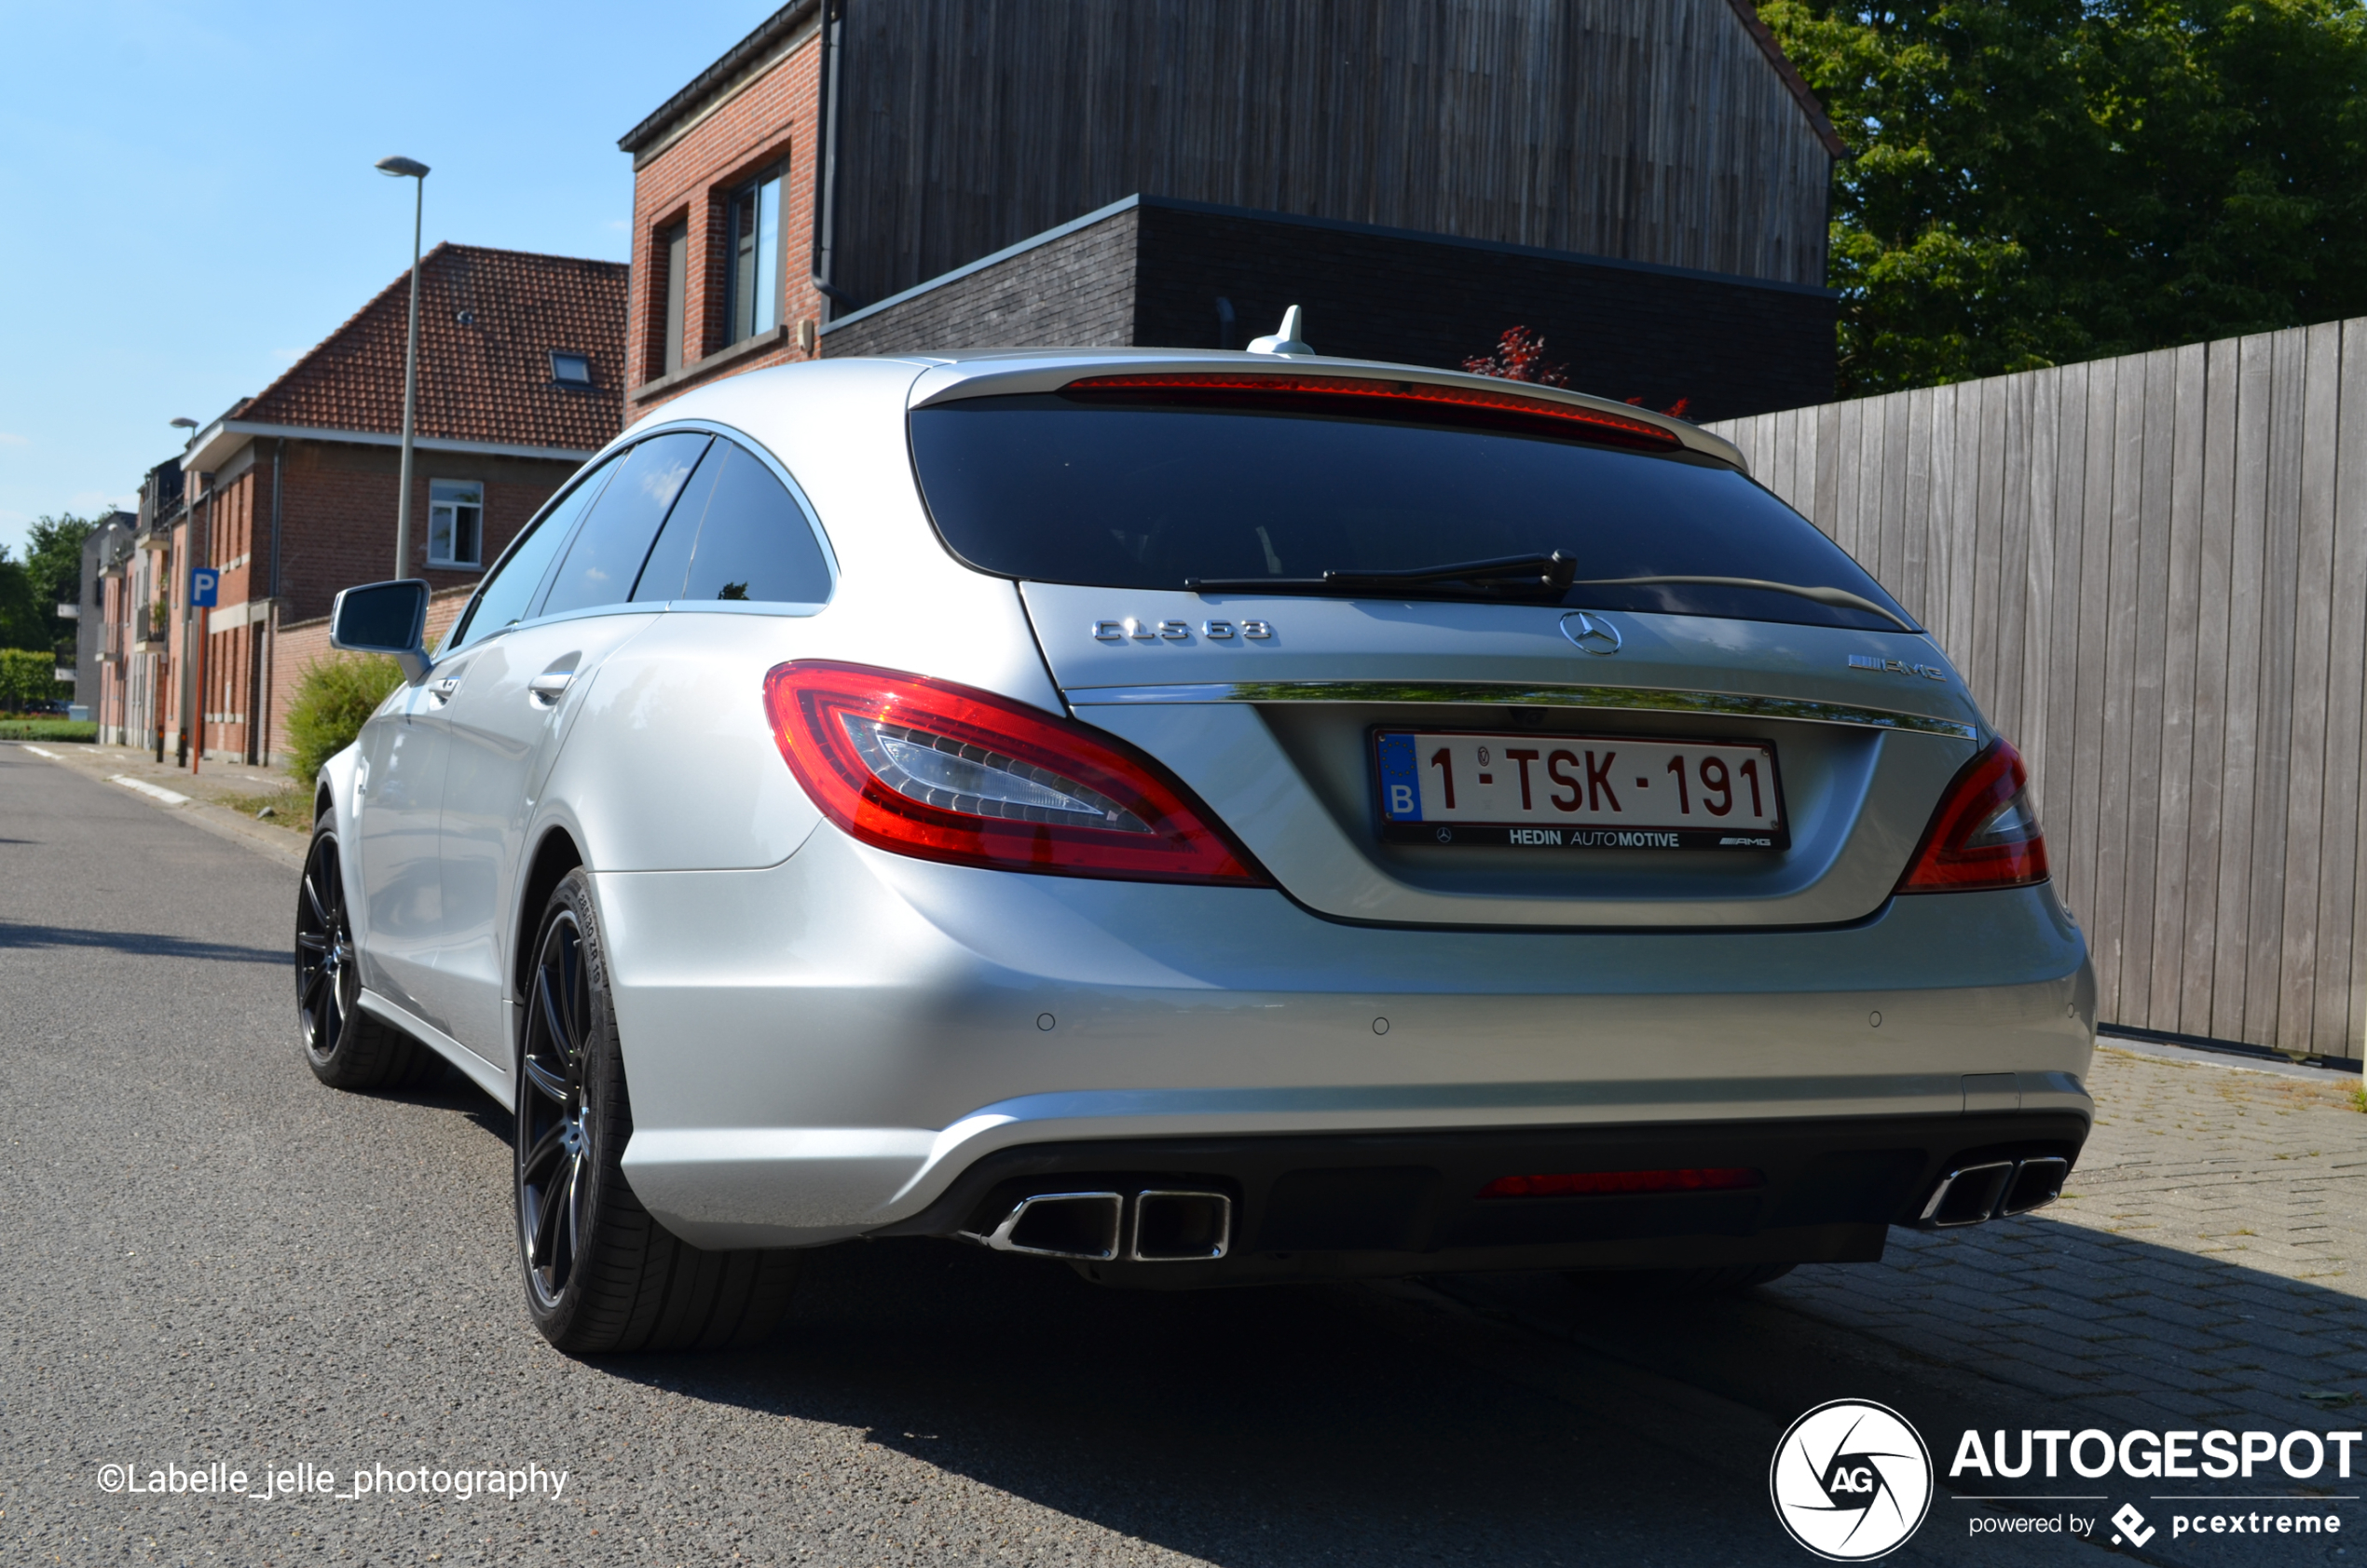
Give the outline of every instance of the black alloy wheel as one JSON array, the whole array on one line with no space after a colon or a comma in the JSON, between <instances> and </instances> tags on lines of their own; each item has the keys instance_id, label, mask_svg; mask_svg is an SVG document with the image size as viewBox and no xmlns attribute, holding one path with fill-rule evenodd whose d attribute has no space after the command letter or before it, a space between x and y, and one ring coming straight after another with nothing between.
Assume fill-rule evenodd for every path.
<instances>
[{"instance_id":1,"label":"black alloy wheel","mask_svg":"<svg viewBox=\"0 0 2367 1568\"><path fill-rule=\"evenodd\" d=\"M742 1347L762 1342L786 1310L798 1273L798 1254L775 1250L711 1251L692 1246L669 1232L640 1204L621 1166L634 1125L590 879L580 867L563 878L543 912L525 985L513 1140L518 1237L529 1315L547 1340L569 1354Z\"/></svg>"},{"instance_id":2,"label":"black alloy wheel","mask_svg":"<svg viewBox=\"0 0 2367 1568\"><path fill-rule=\"evenodd\" d=\"M295 987L300 1043L307 1064L322 1083L348 1091L390 1088L430 1080L443 1073L443 1058L360 1006L361 973L349 920L337 836L326 815L316 828L297 893L294 934Z\"/></svg>"},{"instance_id":3,"label":"black alloy wheel","mask_svg":"<svg viewBox=\"0 0 2367 1568\"><path fill-rule=\"evenodd\" d=\"M527 1280L536 1306L546 1314L559 1308L591 1228L589 1208L601 1145L585 1079L593 1002L581 921L573 908L554 907L545 925L527 1002L517 1125L519 1219Z\"/></svg>"},{"instance_id":4,"label":"black alloy wheel","mask_svg":"<svg viewBox=\"0 0 2367 1568\"><path fill-rule=\"evenodd\" d=\"M322 832L315 835L301 880L296 912L295 950L297 1004L304 1045L316 1064L332 1058L356 1005L359 985L347 911L337 841L333 833Z\"/></svg>"}]
</instances>

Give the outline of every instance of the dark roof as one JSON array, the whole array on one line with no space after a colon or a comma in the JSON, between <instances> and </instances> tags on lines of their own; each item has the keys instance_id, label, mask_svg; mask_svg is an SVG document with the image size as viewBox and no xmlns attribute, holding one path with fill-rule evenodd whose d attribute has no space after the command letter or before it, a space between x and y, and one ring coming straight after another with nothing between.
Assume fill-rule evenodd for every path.
<instances>
[{"instance_id":1,"label":"dark roof","mask_svg":"<svg viewBox=\"0 0 2367 1568\"><path fill-rule=\"evenodd\" d=\"M624 264L445 243L436 246L422 259L417 430L423 437L589 451L603 445L621 428L628 268ZM396 434L401 427L410 279L407 270L264 391L235 407L230 417L256 423ZM594 381L590 389L554 385L548 357L553 348L588 354Z\"/></svg>"},{"instance_id":2,"label":"dark roof","mask_svg":"<svg viewBox=\"0 0 2367 1568\"><path fill-rule=\"evenodd\" d=\"M814 11L820 0L790 0L692 81L620 139L617 146L627 154L637 153L698 107L767 51L778 40Z\"/></svg>"},{"instance_id":3,"label":"dark roof","mask_svg":"<svg viewBox=\"0 0 2367 1568\"><path fill-rule=\"evenodd\" d=\"M1813 89L1757 13L1755 0L1730 0L1731 7L1806 115L1815 133L1836 159L1849 157L1848 149Z\"/></svg>"}]
</instances>

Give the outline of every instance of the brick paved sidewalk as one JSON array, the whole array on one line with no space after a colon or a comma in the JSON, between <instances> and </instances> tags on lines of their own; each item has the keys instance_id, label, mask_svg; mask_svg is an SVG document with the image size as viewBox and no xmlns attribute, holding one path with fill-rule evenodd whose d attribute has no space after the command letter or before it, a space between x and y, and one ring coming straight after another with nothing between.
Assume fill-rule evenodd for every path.
<instances>
[{"instance_id":1,"label":"brick paved sidewalk","mask_svg":"<svg viewBox=\"0 0 2367 1568\"><path fill-rule=\"evenodd\" d=\"M2091 1081L2100 1120L2062 1201L2036 1215L1948 1234L1895 1232L1883 1265L1807 1266L1761 1292L1780 1305L1888 1342L1911 1355L2076 1405L2098 1424L2143 1427L2230 1425L2256 1416L2280 1426L2360 1426L2367 1414L2367 1125L2347 1082L2327 1074L2299 1077L2105 1046L2100 1046Z\"/></svg>"}]
</instances>

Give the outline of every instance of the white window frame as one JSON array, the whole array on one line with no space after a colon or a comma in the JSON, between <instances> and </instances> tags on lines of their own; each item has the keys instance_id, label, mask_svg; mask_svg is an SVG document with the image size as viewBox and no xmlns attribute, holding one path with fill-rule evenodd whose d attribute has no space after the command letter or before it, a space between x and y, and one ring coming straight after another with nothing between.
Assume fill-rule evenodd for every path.
<instances>
[{"instance_id":1,"label":"white window frame","mask_svg":"<svg viewBox=\"0 0 2367 1568\"><path fill-rule=\"evenodd\" d=\"M484 563L484 539L485 486L482 481L430 480L430 512L428 528L429 566L457 569L482 570ZM464 558L454 550L454 539L464 507L475 512L472 554Z\"/></svg>"}]
</instances>

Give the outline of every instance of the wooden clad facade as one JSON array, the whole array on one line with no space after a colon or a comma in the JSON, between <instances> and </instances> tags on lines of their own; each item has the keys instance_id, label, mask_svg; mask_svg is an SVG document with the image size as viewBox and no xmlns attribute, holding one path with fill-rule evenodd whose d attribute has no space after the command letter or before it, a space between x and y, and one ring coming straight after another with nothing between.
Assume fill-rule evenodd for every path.
<instances>
[{"instance_id":1,"label":"wooden clad facade","mask_svg":"<svg viewBox=\"0 0 2367 1568\"><path fill-rule=\"evenodd\" d=\"M1824 284L1832 131L1741 0L1288 0L1258 5L1211 5L1202 0L847 0L841 27L832 285L873 302L1135 193L1812 285Z\"/></svg>"},{"instance_id":2,"label":"wooden clad facade","mask_svg":"<svg viewBox=\"0 0 2367 1568\"><path fill-rule=\"evenodd\" d=\"M1853 553L1939 637L1992 721L2030 759L2057 880L2094 948L2102 1019L2126 1026L2357 1058L2367 1029L2367 318L1731 421L1714 428L1744 449L1755 473Z\"/></svg>"}]
</instances>

